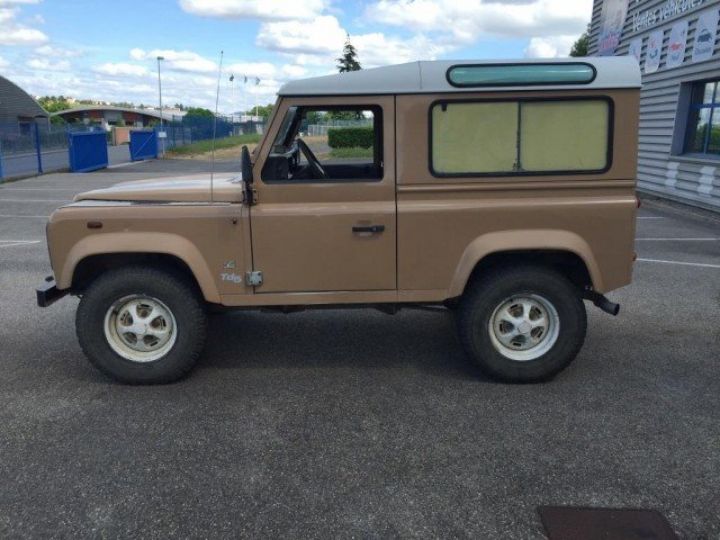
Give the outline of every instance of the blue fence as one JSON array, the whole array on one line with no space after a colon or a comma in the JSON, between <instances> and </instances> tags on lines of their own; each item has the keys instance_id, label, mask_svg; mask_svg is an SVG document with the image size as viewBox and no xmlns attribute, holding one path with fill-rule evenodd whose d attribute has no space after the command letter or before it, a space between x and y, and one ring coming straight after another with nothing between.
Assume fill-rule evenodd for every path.
<instances>
[{"instance_id":1,"label":"blue fence","mask_svg":"<svg viewBox=\"0 0 720 540\"><path fill-rule=\"evenodd\" d=\"M0 124L0 182L9 178L27 176L68 169L70 165L69 150L69 134L74 133L95 131L105 137L105 131L100 128L95 128L86 126L48 125L40 123L34 124Z\"/></svg>"},{"instance_id":2,"label":"blue fence","mask_svg":"<svg viewBox=\"0 0 720 540\"><path fill-rule=\"evenodd\" d=\"M131 161L135 161L149 159L154 159L158 157L158 133L154 130L132 130L130 133L130 139L129 148Z\"/></svg>"},{"instance_id":3,"label":"blue fence","mask_svg":"<svg viewBox=\"0 0 720 540\"><path fill-rule=\"evenodd\" d=\"M139 135L147 140L139 146L127 149L122 146L106 148L104 155L99 141L103 137L111 137L104 127L97 125L71 124L58 125L39 123L18 123L0 124L0 182L8 178L28 176L64 170L83 171L98 169L105 162L116 163L126 161L130 158L136 160L154 158L173 148L212 138L214 126L213 118L178 119L164 123L162 130L165 134L164 138L157 137L161 129L159 125L140 131L151 135ZM251 133L263 133L264 124L257 122L233 122L225 118L218 118L216 129L218 140L230 136ZM87 142L92 141L93 150L84 147L86 140L71 138L74 133L95 133ZM71 148L70 140L75 141L76 149Z\"/></svg>"},{"instance_id":4,"label":"blue fence","mask_svg":"<svg viewBox=\"0 0 720 540\"><path fill-rule=\"evenodd\" d=\"M107 167L108 165L108 154L107 139L104 132L77 132L68 134L69 167L72 172L87 172Z\"/></svg>"}]
</instances>

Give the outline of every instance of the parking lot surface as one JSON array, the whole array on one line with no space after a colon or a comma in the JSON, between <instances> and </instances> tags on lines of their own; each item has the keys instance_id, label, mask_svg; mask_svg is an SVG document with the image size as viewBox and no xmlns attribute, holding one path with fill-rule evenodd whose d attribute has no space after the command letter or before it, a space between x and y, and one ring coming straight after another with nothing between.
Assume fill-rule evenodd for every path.
<instances>
[{"instance_id":1,"label":"parking lot surface","mask_svg":"<svg viewBox=\"0 0 720 540\"><path fill-rule=\"evenodd\" d=\"M550 383L514 386L482 378L463 356L450 313L403 311L393 317L371 310L311 311L290 315L245 312L213 316L205 355L189 379L169 386L131 387L112 383L89 365L81 353L74 334L75 298L67 298L45 310L35 306L34 290L50 272L44 237L46 215L81 191L131 179L208 169L204 162L148 162L86 175L56 174L0 185L0 480L0 537L373 537L399 536L501 538L543 537L535 507L550 504L659 509L683 538L720 538L720 220L649 201L640 211L634 284L609 296L623 305L616 319L589 305L589 329L585 347L573 365ZM217 170L237 170L235 163L220 163Z\"/></svg>"}]
</instances>

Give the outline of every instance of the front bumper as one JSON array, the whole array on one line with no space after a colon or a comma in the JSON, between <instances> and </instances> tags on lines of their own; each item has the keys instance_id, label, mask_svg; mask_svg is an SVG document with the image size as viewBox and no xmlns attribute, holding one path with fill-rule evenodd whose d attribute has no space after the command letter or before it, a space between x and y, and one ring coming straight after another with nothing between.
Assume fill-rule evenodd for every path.
<instances>
[{"instance_id":1,"label":"front bumper","mask_svg":"<svg viewBox=\"0 0 720 540\"><path fill-rule=\"evenodd\" d=\"M41 286L36 289L37 303L39 307L47 307L59 300L68 294L70 290L62 290L58 289L54 279L48 277L48 280Z\"/></svg>"}]
</instances>

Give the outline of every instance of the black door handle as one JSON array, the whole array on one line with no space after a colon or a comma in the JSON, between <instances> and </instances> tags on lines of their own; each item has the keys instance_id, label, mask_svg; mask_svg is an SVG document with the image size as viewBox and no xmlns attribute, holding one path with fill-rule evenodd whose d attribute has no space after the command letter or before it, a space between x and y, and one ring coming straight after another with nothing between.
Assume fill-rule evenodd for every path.
<instances>
[{"instance_id":1,"label":"black door handle","mask_svg":"<svg viewBox=\"0 0 720 540\"><path fill-rule=\"evenodd\" d=\"M385 228L385 225L370 225L366 226L353 226L352 229L353 233L369 233L373 234L380 233L384 232Z\"/></svg>"}]
</instances>

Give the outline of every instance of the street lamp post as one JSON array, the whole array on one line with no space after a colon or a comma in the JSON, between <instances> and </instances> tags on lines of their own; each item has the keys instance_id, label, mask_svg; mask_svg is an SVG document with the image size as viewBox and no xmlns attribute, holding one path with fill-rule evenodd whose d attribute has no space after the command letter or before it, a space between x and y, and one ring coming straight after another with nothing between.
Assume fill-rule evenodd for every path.
<instances>
[{"instance_id":1,"label":"street lamp post","mask_svg":"<svg viewBox=\"0 0 720 540\"><path fill-rule=\"evenodd\" d=\"M163 136L164 132L163 127L163 116L162 93L161 78L160 63L164 60L164 56L157 56L158 85L159 95L160 119L160 129L158 135L161 141L160 148L161 157L164 157L164 140Z\"/></svg>"}]
</instances>

